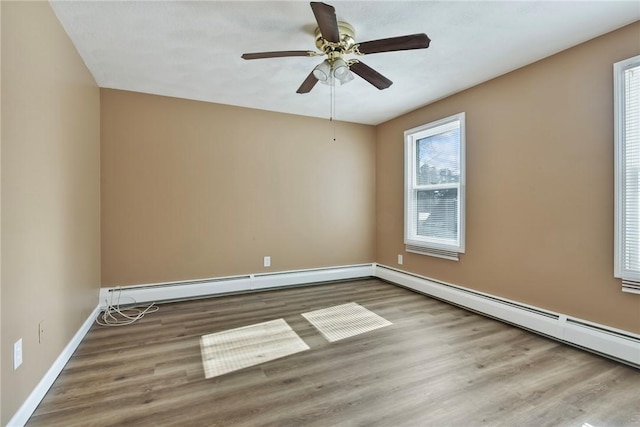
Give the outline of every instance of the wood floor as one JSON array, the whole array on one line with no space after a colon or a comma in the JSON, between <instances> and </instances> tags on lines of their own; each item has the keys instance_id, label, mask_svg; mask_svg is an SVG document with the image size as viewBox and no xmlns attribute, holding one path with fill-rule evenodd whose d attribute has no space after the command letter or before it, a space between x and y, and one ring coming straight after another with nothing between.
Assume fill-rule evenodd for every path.
<instances>
[{"instance_id":1,"label":"wood floor","mask_svg":"<svg viewBox=\"0 0 640 427\"><path fill-rule=\"evenodd\" d=\"M160 305L160 310L132 326L109 328L94 325L29 421L28 426L451 426L592 426L640 426L640 370L579 350L375 279L370 279ZM199 336L283 317L311 350L207 380L204 376L199 345ZM300 313L354 301L392 322L391 326L329 344Z\"/></svg>"}]
</instances>

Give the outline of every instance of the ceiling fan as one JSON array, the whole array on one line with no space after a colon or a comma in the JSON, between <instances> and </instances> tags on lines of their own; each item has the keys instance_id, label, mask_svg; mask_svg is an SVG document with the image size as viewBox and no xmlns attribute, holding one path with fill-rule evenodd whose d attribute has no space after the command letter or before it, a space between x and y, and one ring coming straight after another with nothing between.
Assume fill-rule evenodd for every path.
<instances>
[{"instance_id":1,"label":"ceiling fan","mask_svg":"<svg viewBox=\"0 0 640 427\"><path fill-rule=\"evenodd\" d=\"M354 78L351 72L356 74L380 90L388 88L393 82L381 74L357 59L345 59L344 54L363 55L385 52L428 48L430 41L426 34L422 33L376 40L359 43L355 43L355 32L352 26L345 22L337 21L334 7L320 2L310 2L311 7L318 25L315 32L316 40L316 46L321 52L300 50L292 51L280 51L249 53L242 54L242 58L246 60L272 58L306 56L310 57L321 56L326 56L325 60L313 69L298 89L297 93L309 93L319 80L323 83L332 84L335 78L343 84Z\"/></svg>"}]
</instances>

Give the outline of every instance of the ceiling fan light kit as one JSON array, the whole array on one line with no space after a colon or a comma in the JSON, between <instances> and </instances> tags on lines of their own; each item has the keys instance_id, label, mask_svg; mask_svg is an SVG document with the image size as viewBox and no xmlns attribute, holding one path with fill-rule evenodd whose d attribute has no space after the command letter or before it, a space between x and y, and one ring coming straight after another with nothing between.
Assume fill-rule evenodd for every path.
<instances>
[{"instance_id":1,"label":"ceiling fan light kit","mask_svg":"<svg viewBox=\"0 0 640 427\"><path fill-rule=\"evenodd\" d=\"M341 84L345 84L353 80L355 78L349 69L348 64L341 58L339 58L330 63L328 59L316 66L312 72L313 76L319 81L324 84L334 84L336 78Z\"/></svg>"},{"instance_id":2,"label":"ceiling fan light kit","mask_svg":"<svg viewBox=\"0 0 640 427\"><path fill-rule=\"evenodd\" d=\"M310 2L318 26L315 31L315 46L322 52L308 51L283 51L248 53L243 54L242 58L247 60L284 57L305 56L311 57L320 56L326 56L325 60L314 68L298 89L297 93L309 93L318 81L325 84L333 85L335 80L345 84L354 79L353 72L380 90L388 88L393 82L357 59L345 59L343 55L356 55L360 56L376 53L428 48L431 40L423 33L377 40L360 43L355 42L355 30L350 24L337 20L334 7L320 2Z\"/></svg>"},{"instance_id":3,"label":"ceiling fan light kit","mask_svg":"<svg viewBox=\"0 0 640 427\"><path fill-rule=\"evenodd\" d=\"M332 66L327 60L325 60L313 69L313 75L318 81L324 82L330 79Z\"/></svg>"},{"instance_id":4,"label":"ceiling fan light kit","mask_svg":"<svg viewBox=\"0 0 640 427\"><path fill-rule=\"evenodd\" d=\"M334 61L333 66L333 72L336 78L340 79L350 73L348 66L348 64L341 58L339 58Z\"/></svg>"}]
</instances>

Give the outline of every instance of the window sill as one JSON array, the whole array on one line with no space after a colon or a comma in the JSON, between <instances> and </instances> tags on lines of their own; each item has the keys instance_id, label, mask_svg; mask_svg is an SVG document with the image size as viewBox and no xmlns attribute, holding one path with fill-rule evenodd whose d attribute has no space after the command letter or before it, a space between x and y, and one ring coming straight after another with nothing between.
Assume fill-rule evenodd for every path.
<instances>
[{"instance_id":1,"label":"window sill","mask_svg":"<svg viewBox=\"0 0 640 427\"><path fill-rule=\"evenodd\" d=\"M405 248L407 252L436 257L449 260L455 261L459 261L459 253L454 251L445 250L413 245L406 245Z\"/></svg>"}]
</instances>

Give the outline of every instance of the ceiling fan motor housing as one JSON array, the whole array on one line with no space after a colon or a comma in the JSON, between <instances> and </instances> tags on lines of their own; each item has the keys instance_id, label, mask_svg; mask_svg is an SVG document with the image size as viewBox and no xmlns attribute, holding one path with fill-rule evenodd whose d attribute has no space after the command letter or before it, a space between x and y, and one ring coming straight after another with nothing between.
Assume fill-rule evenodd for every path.
<instances>
[{"instance_id":1,"label":"ceiling fan motor housing","mask_svg":"<svg viewBox=\"0 0 640 427\"><path fill-rule=\"evenodd\" d=\"M315 43L317 48L328 55L330 61L337 59L343 54L348 53L352 53L351 51L355 44L355 30L351 25L345 22L339 21L338 23L338 27L340 38L340 42L338 43L329 42L323 38L319 28L316 28L315 35L316 40Z\"/></svg>"}]
</instances>

